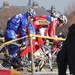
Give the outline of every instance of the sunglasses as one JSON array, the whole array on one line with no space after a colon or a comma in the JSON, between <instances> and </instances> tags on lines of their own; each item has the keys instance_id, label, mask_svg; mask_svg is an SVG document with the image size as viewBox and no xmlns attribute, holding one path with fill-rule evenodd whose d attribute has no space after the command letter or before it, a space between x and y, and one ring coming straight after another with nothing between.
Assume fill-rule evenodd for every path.
<instances>
[{"instance_id":1,"label":"sunglasses","mask_svg":"<svg viewBox=\"0 0 75 75\"><path fill-rule=\"evenodd\" d=\"M32 15L30 18L34 18Z\"/></svg>"},{"instance_id":2,"label":"sunglasses","mask_svg":"<svg viewBox=\"0 0 75 75\"><path fill-rule=\"evenodd\" d=\"M63 23L63 21L58 18L58 21L61 23Z\"/></svg>"}]
</instances>

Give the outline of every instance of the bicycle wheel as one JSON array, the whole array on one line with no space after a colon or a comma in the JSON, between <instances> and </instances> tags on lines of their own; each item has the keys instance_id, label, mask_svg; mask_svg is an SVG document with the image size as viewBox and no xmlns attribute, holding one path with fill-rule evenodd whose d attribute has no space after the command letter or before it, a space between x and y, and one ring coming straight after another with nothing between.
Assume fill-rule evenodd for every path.
<instances>
[{"instance_id":1,"label":"bicycle wheel","mask_svg":"<svg viewBox=\"0 0 75 75\"><path fill-rule=\"evenodd\" d=\"M13 45L18 47L19 49L21 46L21 44L18 44L14 42L7 45Z\"/></svg>"},{"instance_id":2,"label":"bicycle wheel","mask_svg":"<svg viewBox=\"0 0 75 75\"><path fill-rule=\"evenodd\" d=\"M5 53L7 46L10 45L16 46L18 48L22 47L21 46L21 45L13 42L12 43L3 45L0 46L0 54L1 52Z\"/></svg>"},{"instance_id":3,"label":"bicycle wheel","mask_svg":"<svg viewBox=\"0 0 75 75\"><path fill-rule=\"evenodd\" d=\"M47 56L43 58L39 63L37 67L37 70L38 72L41 71L45 64L47 59L48 59L48 56Z\"/></svg>"},{"instance_id":4,"label":"bicycle wheel","mask_svg":"<svg viewBox=\"0 0 75 75\"><path fill-rule=\"evenodd\" d=\"M44 68L45 64L47 67L50 68L51 71L53 71L52 60L49 61L49 57L48 56L45 57L40 61L39 65L37 66L37 71L39 72L40 71ZM49 65L47 66L47 65ZM49 66L49 67L48 66Z\"/></svg>"},{"instance_id":5,"label":"bicycle wheel","mask_svg":"<svg viewBox=\"0 0 75 75\"><path fill-rule=\"evenodd\" d=\"M8 68L9 67L10 69L11 64L11 60L12 58L5 53L6 49L8 46L8 45L12 45L17 47L19 51L19 49L20 45L16 43L9 43L11 44L1 45L0 48L0 62L1 60L0 64L1 63L3 67ZM9 60L9 58L10 58L10 59Z\"/></svg>"}]
</instances>

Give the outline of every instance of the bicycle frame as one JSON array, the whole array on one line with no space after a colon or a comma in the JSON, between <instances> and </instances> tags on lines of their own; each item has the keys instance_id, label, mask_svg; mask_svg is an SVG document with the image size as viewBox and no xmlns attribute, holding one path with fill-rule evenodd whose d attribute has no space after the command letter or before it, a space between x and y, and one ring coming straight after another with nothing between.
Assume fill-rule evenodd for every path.
<instances>
[{"instance_id":1,"label":"bicycle frame","mask_svg":"<svg viewBox=\"0 0 75 75\"><path fill-rule=\"evenodd\" d=\"M53 55L56 53L57 50L56 50L52 53L52 49L50 47L48 48L48 47L46 47L45 45L41 45L41 52L40 52L40 50L38 50L36 52L38 51L43 54L40 54L40 56L38 57L36 59L34 58L35 60L37 59L37 60L40 60L39 62L41 62L41 60L43 60L44 57L48 56L49 65L51 70L54 68L52 67L52 57L53 57ZM11 43L15 45L18 46L19 49L21 49L22 48L21 45L15 43ZM35 54L35 53L34 53ZM42 56L43 55L43 56ZM42 57L41 57L42 56Z\"/></svg>"},{"instance_id":2,"label":"bicycle frame","mask_svg":"<svg viewBox=\"0 0 75 75\"><path fill-rule=\"evenodd\" d=\"M55 46L50 47L43 45L42 46L43 54L44 56L41 60L38 66L39 66L38 69L39 72L40 70L41 66L40 68L41 65L39 65L43 63L41 62L45 62L47 60L48 60L50 69L52 72L53 68L53 64L52 66L53 62L53 57L56 53L58 51L59 47L53 48ZM46 56L47 58L45 58ZM47 57L47 56L48 56L49 57ZM48 62L46 62L46 63L47 63Z\"/></svg>"}]
</instances>

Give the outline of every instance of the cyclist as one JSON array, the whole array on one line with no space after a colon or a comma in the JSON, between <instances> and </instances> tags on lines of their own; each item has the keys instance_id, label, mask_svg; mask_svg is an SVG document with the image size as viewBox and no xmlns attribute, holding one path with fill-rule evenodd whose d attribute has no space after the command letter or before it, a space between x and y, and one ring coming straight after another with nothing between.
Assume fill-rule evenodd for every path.
<instances>
[{"instance_id":1,"label":"cyclist","mask_svg":"<svg viewBox=\"0 0 75 75\"><path fill-rule=\"evenodd\" d=\"M52 22L55 22L53 25L55 25L56 22L54 21L56 21L60 14L60 13L55 10L54 11L51 7L51 15L50 16L44 15L40 16L36 16L35 19L37 21L40 20L44 20L48 23L43 25L42 22L39 26L36 21L36 24L37 25L39 32L39 34L43 36L46 35L48 35L48 31L50 26ZM52 30L52 27L51 28ZM55 27L54 26L54 28L55 28ZM50 33L51 33L51 32L50 31Z\"/></svg>"},{"instance_id":2,"label":"cyclist","mask_svg":"<svg viewBox=\"0 0 75 75\"><path fill-rule=\"evenodd\" d=\"M39 30L39 34L43 36L46 36L55 37L55 32L56 26L59 27L60 27L67 23L67 19L65 15L63 15L56 11L57 12L53 12L51 16L38 16L39 21L40 19L47 20L48 21L48 25L47 26L43 25L40 25L40 26L36 24L36 26L37 26ZM36 18L36 20L37 20L37 19Z\"/></svg>"},{"instance_id":3,"label":"cyclist","mask_svg":"<svg viewBox=\"0 0 75 75\"><path fill-rule=\"evenodd\" d=\"M56 25L59 27L67 23L67 19L64 15L60 15L59 17L59 13L55 13L54 15L56 16L54 17L58 17L56 18L55 18L51 16L44 16L46 15L40 16L36 16L34 20L36 21L32 22L33 24L33 26L36 32L37 28L38 29L42 28L44 26L42 24L38 24L37 21L40 20L47 20L49 24L49 28L47 32L48 34L48 36L54 37L55 34L54 33ZM20 55L20 56L24 56L26 53L30 52L30 46L29 46L24 50L23 51ZM40 44L44 44L44 40L43 42L42 38L37 38L36 41ZM33 45L35 50L34 51L35 53L36 49L34 45ZM35 44L35 40L34 43L32 44ZM44 31L41 32L44 33ZM55 14L56 14L57 15L55 15ZM41 34L41 33L40 32L40 34ZM46 34L45 35L46 37ZM38 46L38 48L39 48L39 47Z\"/></svg>"},{"instance_id":4,"label":"cyclist","mask_svg":"<svg viewBox=\"0 0 75 75\"><path fill-rule=\"evenodd\" d=\"M53 20L50 24L49 29L49 34L48 32L49 36L54 37L55 35L54 36L55 31L54 33L55 29L56 26L60 27L67 23L67 19L65 15L60 15L58 18L54 19Z\"/></svg>"},{"instance_id":5,"label":"cyclist","mask_svg":"<svg viewBox=\"0 0 75 75\"><path fill-rule=\"evenodd\" d=\"M20 31L19 36L20 34L20 38L23 38L21 39L21 43L25 42L24 41L24 38L21 37L24 37L25 35L24 36L25 30L27 23L29 24L29 22L36 16L36 12L32 9L31 8L24 14L17 14L11 18L7 21L7 25L5 30L4 33L5 40L6 42L11 40L16 39L16 34L18 30ZM9 49L9 54L13 55L14 59L17 55L16 56L17 47L11 45L7 48L9 48L8 51ZM31 25L27 25L29 26Z\"/></svg>"}]
</instances>

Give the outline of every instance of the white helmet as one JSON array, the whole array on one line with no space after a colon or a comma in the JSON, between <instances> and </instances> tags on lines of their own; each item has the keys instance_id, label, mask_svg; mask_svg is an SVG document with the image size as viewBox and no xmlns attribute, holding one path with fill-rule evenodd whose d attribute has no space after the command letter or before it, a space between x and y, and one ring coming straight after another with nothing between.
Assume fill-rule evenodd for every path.
<instances>
[{"instance_id":1,"label":"white helmet","mask_svg":"<svg viewBox=\"0 0 75 75\"><path fill-rule=\"evenodd\" d=\"M35 17L36 16L36 12L32 9L31 8L27 11L26 15L29 16Z\"/></svg>"},{"instance_id":2,"label":"white helmet","mask_svg":"<svg viewBox=\"0 0 75 75\"><path fill-rule=\"evenodd\" d=\"M65 24L67 23L67 17L64 15L60 15L58 18L59 21Z\"/></svg>"},{"instance_id":3,"label":"white helmet","mask_svg":"<svg viewBox=\"0 0 75 75\"><path fill-rule=\"evenodd\" d=\"M52 5L51 8L51 10L55 9L55 6Z\"/></svg>"},{"instance_id":4,"label":"white helmet","mask_svg":"<svg viewBox=\"0 0 75 75\"><path fill-rule=\"evenodd\" d=\"M60 17L59 16L59 13L57 11L53 11L53 13L51 15L56 18Z\"/></svg>"},{"instance_id":5,"label":"white helmet","mask_svg":"<svg viewBox=\"0 0 75 75\"><path fill-rule=\"evenodd\" d=\"M55 17L56 18L60 17L59 16L59 12L54 9L52 10L51 11L51 16Z\"/></svg>"}]
</instances>

